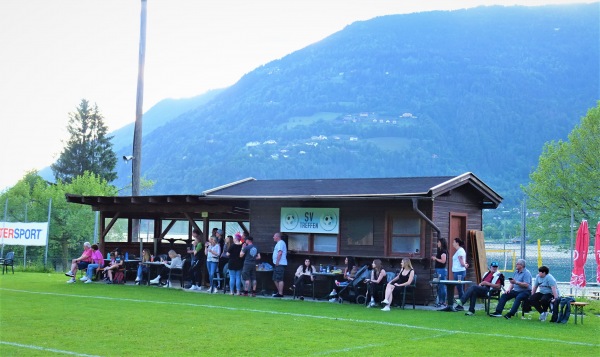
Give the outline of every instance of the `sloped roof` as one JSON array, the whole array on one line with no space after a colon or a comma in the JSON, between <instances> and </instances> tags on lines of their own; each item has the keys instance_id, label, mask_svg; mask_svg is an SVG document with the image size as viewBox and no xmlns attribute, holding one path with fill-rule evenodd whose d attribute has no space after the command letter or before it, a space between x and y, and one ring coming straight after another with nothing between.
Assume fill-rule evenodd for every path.
<instances>
[{"instance_id":1,"label":"sloped roof","mask_svg":"<svg viewBox=\"0 0 600 357\"><path fill-rule=\"evenodd\" d=\"M463 185L470 185L484 196L484 203L491 208L497 207L502 200L500 196L470 172L457 176L386 178L327 179L258 180L249 178L211 189L203 192L206 197L217 198L262 199L314 199L337 198L341 199L364 198L374 198L429 197L434 198Z\"/></svg>"}]
</instances>

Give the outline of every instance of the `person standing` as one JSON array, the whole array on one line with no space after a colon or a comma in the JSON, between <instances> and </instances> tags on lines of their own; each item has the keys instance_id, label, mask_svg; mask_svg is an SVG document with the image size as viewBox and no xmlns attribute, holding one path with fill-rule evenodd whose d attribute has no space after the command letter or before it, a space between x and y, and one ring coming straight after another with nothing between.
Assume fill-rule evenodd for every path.
<instances>
[{"instance_id":1,"label":"person standing","mask_svg":"<svg viewBox=\"0 0 600 357\"><path fill-rule=\"evenodd\" d=\"M201 285L202 265L206 263L204 262L205 258L202 240L201 237L202 233L198 228L194 228L192 232L193 241L192 246L188 253L190 253L192 257L192 261L189 270L191 279L191 287L188 289L194 291L201 290Z\"/></svg>"},{"instance_id":2,"label":"person standing","mask_svg":"<svg viewBox=\"0 0 600 357\"><path fill-rule=\"evenodd\" d=\"M447 247L447 243L445 239L440 237L437 241L437 251L436 255L430 258L435 261L435 269L437 276L439 280L447 280L447 270L446 266L448 253ZM437 302L436 307L445 307L446 303L446 296L447 290L445 285L438 283L437 290Z\"/></svg>"},{"instance_id":3,"label":"person standing","mask_svg":"<svg viewBox=\"0 0 600 357\"><path fill-rule=\"evenodd\" d=\"M274 234L273 238L276 243L273 253L273 258L272 258L274 266L273 275L273 280L277 289L277 293L271 295L278 298L283 297L285 267L287 266L287 248L285 243L282 239L282 233L279 232Z\"/></svg>"},{"instance_id":4,"label":"person standing","mask_svg":"<svg viewBox=\"0 0 600 357\"><path fill-rule=\"evenodd\" d=\"M529 299L529 303L540 313L540 321L546 321L549 306L559 300L559 294L555 278L549 273L549 268L545 266L538 267L538 274L533 283L532 293Z\"/></svg>"},{"instance_id":5,"label":"person standing","mask_svg":"<svg viewBox=\"0 0 600 357\"><path fill-rule=\"evenodd\" d=\"M466 275L466 269L470 266L466 261L466 252L464 248L464 242L459 238L454 238L453 245L454 249L456 250L452 258L452 271L454 280L464 280ZM462 300L464 292L463 285L460 284L456 286L458 293L458 299Z\"/></svg>"},{"instance_id":6,"label":"person standing","mask_svg":"<svg viewBox=\"0 0 600 357\"><path fill-rule=\"evenodd\" d=\"M217 241L217 238L211 236L209 239L209 244L206 246L205 251L207 262L207 266L208 274L210 285L209 292L213 293L217 291L217 287L215 279L218 269L219 258L221 253L221 249Z\"/></svg>"},{"instance_id":7,"label":"person standing","mask_svg":"<svg viewBox=\"0 0 600 357\"><path fill-rule=\"evenodd\" d=\"M226 253L229 259L228 268L229 268L230 284L230 292L233 296L237 289L237 294L241 296L242 288L242 283L241 274L244 262L244 259L240 257L240 253L242 249L241 236L240 234L236 233L234 237L233 244L229 248L229 249Z\"/></svg>"},{"instance_id":8,"label":"person standing","mask_svg":"<svg viewBox=\"0 0 600 357\"><path fill-rule=\"evenodd\" d=\"M244 258L244 264L242 270L242 278L245 282L245 289L243 295L248 297L248 291L252 286L252 296L255 297L256 295L256 288L257 284L256 277L256 262L261 259L260 252L259 254L258 249L253 243L253 238L249 235L246 240L240 253L240 258Z\"/></svg>"},{"instance_id":9,"label":"person standing","mask_svg":"<svg viewBox=\"0 0 600 357\"><path fill-rule=\"evenodd\" d=\"M87 267L92 261L92 253L91 244L88 242L84 242L84 250L81 255L81 256L72 260L71 269L65 273L66 276L72 278L67 281L67 283L75 283L76 281L75 277L78 269L87 269Z\"/></svg>"},{"instance_id":10,"label":"person standing","mask_svg":"<svg viewBox=\"0 0 600 357\"><path fill-rule=\"evenodd\" d=\"M494 313L489 316L495 317L503 317L502 313L505 303L514 298L515 300L508 314L504 315L505 319L509 319L516 314L521 303L521 301L529 299L531 288L532 277L530 272L526 268L526 263L524 259L518 259L516 265L516 270L513 277L509 279L510 285L506 293L501 295L498 304Z\"/></svg>"}]
</instances>

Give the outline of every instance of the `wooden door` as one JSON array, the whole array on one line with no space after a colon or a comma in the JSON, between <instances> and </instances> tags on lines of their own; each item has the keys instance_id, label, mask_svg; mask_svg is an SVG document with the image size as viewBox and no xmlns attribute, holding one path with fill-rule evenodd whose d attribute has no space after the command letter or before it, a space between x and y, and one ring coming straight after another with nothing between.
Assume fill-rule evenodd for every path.
<instances>
[{"instance_id":1,"label":"wooden door","mask_svg":"<svg viewBox=\"0 0 600 357\"><path fill-rule=\"evenodd\" d=\"M459 238L465 242L465 250L467 250L467 238L467 228L466 224L467 220L467 215L463 213L450 212L449 221L450 219L449 226L448 247L449 255L448 259L449 277L451 280L452 264L452 258L456 250L455 250L453 245L454 241L454 238Z\"/></svg>"}]
</instances>

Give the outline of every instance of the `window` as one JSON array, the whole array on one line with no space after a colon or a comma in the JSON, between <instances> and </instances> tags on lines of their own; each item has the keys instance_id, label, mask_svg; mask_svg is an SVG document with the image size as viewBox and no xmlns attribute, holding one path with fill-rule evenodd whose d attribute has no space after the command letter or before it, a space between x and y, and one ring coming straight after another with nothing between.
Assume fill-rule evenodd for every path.
<instances>
[{"instance_id":1,"label":"window","mask_svg":"<svg viewBox=\"0 0 600 357\"><path fill-rule=\"evenodd\" d=\"M106 235L103 242L128 242L128 218L118 218L115 223L110 230ZM105 226L109 226L108 225L111 219L105 219Z\"/></svg>"},{"instance_id":2,"label":"window","mask_svg":"<svg viewBox=\"0 0 600 357\"><path fill-rule=\"evenodd\" d=\"M288 249L295 252L318 253L337 253L338 249L338 234L312 234L286 233L288 236Z\"/></svg>"},{"instance_id":3,"label":"window","mask_svg":"<svg viewBox=\"0 0 600 357\"><path fill-rule=\"evenodd\" d=\"M421 244L423 240L422 237L423 232L421 219L416 216L394 214L389 216L388 221L390 228L390 234L388 246L388 253L391 255L399 255L420 256L422 253L422 249Z\"/></svg>"}]
</instances>

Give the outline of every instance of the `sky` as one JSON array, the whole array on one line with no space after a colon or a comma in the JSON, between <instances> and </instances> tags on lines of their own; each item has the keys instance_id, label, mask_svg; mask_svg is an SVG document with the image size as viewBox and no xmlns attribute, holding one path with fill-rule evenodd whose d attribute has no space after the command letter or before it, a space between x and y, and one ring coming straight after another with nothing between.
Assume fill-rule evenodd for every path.
<instances>
[{"instance_id":1,"label":"sky","mask_svg":"<svg viewBox=\"0 0 600 357\"><path fill-rule=\"evenodd\" d=\"M27 171L41 169L56 161L68 137L66 129L70 113L74 112L83 98L97 104L110 132L135 121L139 47L141 0L0 0L0 125L2 153L0 157L0 190L10 187L23 177ZM367 20L378 16L436 10L450 10L487 5L517 5L534 6L546 4L594 2L582 0L451 0L442 1L390 0L147 0L147 20L143 107L144 112L163 99L193 97L209 90L231 86L245 74L262 65L319 41L357 21Z\"/></svg>"}]
</instances>

